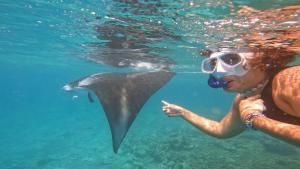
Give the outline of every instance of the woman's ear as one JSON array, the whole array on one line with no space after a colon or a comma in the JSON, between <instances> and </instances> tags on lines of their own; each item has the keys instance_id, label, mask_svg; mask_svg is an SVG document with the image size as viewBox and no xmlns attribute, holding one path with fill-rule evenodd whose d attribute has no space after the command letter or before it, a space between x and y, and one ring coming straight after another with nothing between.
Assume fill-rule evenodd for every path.
<instances>
[{"instance_id":1,"label":"woman's ear","mask_svg":"<svg viewBox=\"0 0 300 169\"><path fill-rule=\"evenodd\" d=\"M206 57L210 57L210 56L213 52L211 50L207 49L201 49L199 52L200 55Z\"/></svg>"}]
</instances>

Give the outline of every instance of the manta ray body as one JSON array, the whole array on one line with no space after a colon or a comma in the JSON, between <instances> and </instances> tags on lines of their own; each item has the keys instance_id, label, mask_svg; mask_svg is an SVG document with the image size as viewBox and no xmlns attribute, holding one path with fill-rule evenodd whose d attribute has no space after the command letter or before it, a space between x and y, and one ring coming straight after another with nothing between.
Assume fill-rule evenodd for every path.
<instances>
[{"instance_id":1,"label":"manta ray body","mask_svg":"<svg viewBox=\"0 0 300 169\"><path fill-rule=\"evenodd\" d=\"M120 73L104 73L94 74L81 79L70 83L65 85L64 88L66 90L72 90L80 88L84 88L89 90L95 93L102 105L109 123L112 135L113 145L113 149L116 154L120 145L131 125L138 113L149 98L166 83L171 79L174 74L175 73L167 71L161 70L159 71L148 72Z\"/></svg>"}]
</instances>

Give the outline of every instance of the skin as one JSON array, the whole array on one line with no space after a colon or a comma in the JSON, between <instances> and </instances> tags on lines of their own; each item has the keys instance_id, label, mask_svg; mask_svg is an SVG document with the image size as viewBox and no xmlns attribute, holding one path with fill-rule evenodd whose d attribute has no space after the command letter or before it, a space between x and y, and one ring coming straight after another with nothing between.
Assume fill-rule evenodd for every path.
<instances>
[{"instance_id":1,"label":"skin","mask_svg":"<svg viewBox=\"0 0 300 169\"><path fill-rule=\"evenodd\" d=\"M233 101L231 108L225 117L220 121L214 121L201 116L186 109L180 106L163 101L163 111L170 117L179 116L205 133L218 138L229 138L238 135L246 129L244 122L247 114L255 112L260 112L264 111L263 101L260 97L261 89L249 97L245 97L239 94L236 95ZM273 85L272 92L272 96L275 103L279 108L288 114L296 117L300 117L300 66L297 66L285 69L277 74L273 79L272 83ZM272 136L278 138L296 146L300 147L300 126L281 122L262 116L252 118L252 123L254 128ZM267 73L263 72L258 69L250 69L246 75L240 77L236 76L230 76L224 77L224 79L230 81L228 86L225 90L229 92L241 92L256 86L263 81L267 80L269 78Z\"/></svg>"}]
</instances>

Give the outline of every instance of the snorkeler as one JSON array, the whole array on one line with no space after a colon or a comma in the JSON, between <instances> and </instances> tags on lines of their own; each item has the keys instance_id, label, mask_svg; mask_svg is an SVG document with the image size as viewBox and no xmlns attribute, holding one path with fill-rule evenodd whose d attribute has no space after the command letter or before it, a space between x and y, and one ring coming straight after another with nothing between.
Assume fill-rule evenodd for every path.
<instances>
[{"instance_id":1,"label":"snorkeler","mask_svg":"<svg viewBox=\"0 0 300 169\"><path fill-rule=\"evenodd\" d=\"M300 147L300 66L278 68L273 75L274 68L269 70L267 66L263 69L251 64L251 59L256 59L263 56L263 54L257 56L255 53L236 53L226 50L214 53L207 59L203 60L202 65L202 71L211 75L208 81L210 86L216 88L224 88L226 91L238 93L233 102L231 109L225 117L219 122L213 121L200 116L182 107L162 101L163 105L163 111L169 116L180 116L207 134L220 138L228 138L239 134L246 129L250 128L262 131L273 136L284 140ZM276 61L286 62L285 58L278 57Z\"/></svg>"},{"instance_id":2,"label":"snorkeler","mask_svg":"<svg viewBox=\"0 0 300 169\"><path fill-rule=\"evenodd\" d=\"M258 130L297 146L300 147L300 65L290 66L286 66L292 62L300 51L299 49L300 29L291 28L292 32L280 30L277 40L286 37L292 42L289 45L280 47L273 45L264 46L267 42L257 36L248 36L246 40L250 45L246 50L237 50L229 48L211 52L207 52L209 58L204 59L201 66L202 72L209 74L208 85L214 88L223 88L225 91L237 93L233 101L231 108L225 117L219 122L208 119L192 112L180 106L163 101L163 111L170 117L177 116L181 117L205 133L218 138L229 138L237 135L247 129L251 129ZM258 44L258 48L252 48L251 43Z\"/></svg>"}]
</instances>

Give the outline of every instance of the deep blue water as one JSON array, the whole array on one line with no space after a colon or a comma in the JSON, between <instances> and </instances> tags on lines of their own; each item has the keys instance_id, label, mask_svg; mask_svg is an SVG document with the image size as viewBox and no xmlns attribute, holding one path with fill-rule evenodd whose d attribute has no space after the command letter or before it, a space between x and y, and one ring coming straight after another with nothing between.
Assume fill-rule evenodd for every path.
<instances>
[{"instance_id":1,"label":"deep blue water","mask_svg":"<svg viewBox=\"0 0 300 169\"><path fill-rule=\"evenodd\" d=\"M228 1L215 1L216 5L208 6L205 1L193 1L197 6L192 9L189 5L192 1L163 1L159 6L143 8L135 3L113 2L106 0L98 1L94 0L78 1L56 0L45 1L35 0L12 1L8 0L1 0L0 5L0 94L0 169L74 169L159 168L190 169L211 168L222 169L233 168L242 169L263 168L282 169L280 168L295 169L300 168L300 150L288 144L258 132L246 132L234 138L221 140L203 134L182 119L166 117L161 110L161 99L181 105L206 117L219 120L225 115L230 106L233 95L222 91L208 88L206 82L207 76L200 73L199 67L201 59L197 54L198 50L204 47L203 43L196 40L192 31L202 31L201 26L194 24L193 19L185 18L189 13L197 14L205 19L218 19L228 14ZM160 39L156 41L146 41L147 45L160 50L151 51L163 57L168 57L176 61L176 65L171 68L178 73L172 80L152 96L144 106L131 127L117 154L113 153L110 130L104 113L99 102L91 103L87 100L86 93L77 93L79 99L73 99L71 94L62 90L64 84L94 73L121 71L125 70L102 65L86 59L96 49L87 44L94 43L104 45L108 42L96 37L101 35L95 31L95 26L105 24L117 16L134 20L133 24L141 29L139 23L147 31L154 29L166 29L158 33L157 37L151 32L152 36ZM248 5L261 9L266 9L270 7L269 1L233 1L233 5ZM296 1L279 1L274 1L273 7L279 7L297 4ZM152 26L144 23L159 23ZM159 1L152 1L148 3L155 4Z\"/></svg>"}]
</instances>

